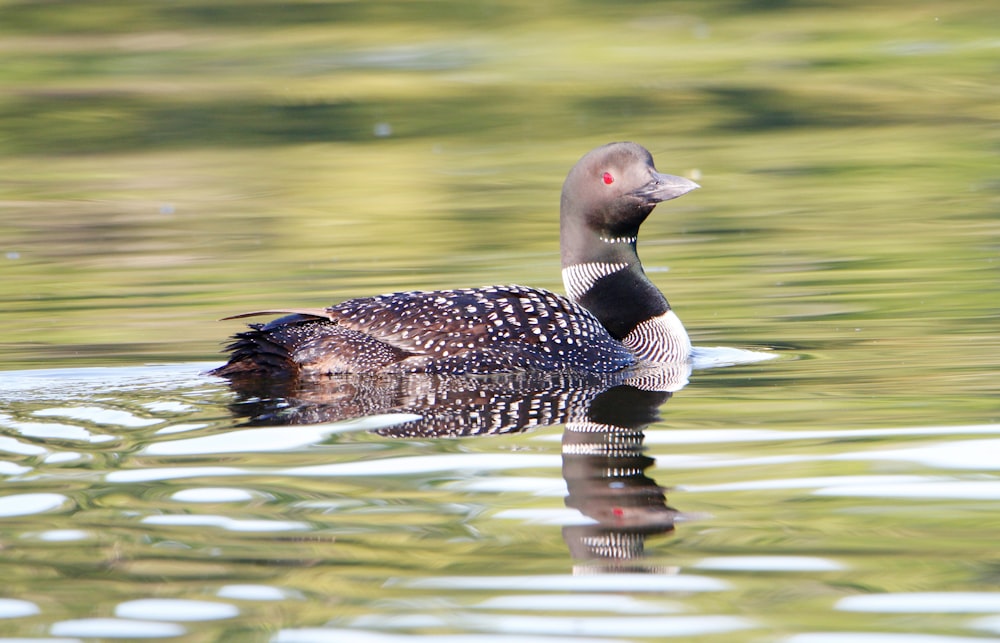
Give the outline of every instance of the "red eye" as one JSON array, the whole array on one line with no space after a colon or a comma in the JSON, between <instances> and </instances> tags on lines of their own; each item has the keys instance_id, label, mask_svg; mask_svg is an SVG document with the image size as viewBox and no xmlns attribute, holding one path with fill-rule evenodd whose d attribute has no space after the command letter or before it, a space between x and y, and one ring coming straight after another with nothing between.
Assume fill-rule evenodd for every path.
<instances>
[{"instance_id":1,"label":"red eye","mask_svg":"<svg viewBox=\"0 0 1000 643\"><path fill-rule=\"evenodd\" d=\"M603 182L607 185L609 185L613 183L615 179L613 175L608 172L604 172L602 178Z\"/></svg>"}]
</instances>

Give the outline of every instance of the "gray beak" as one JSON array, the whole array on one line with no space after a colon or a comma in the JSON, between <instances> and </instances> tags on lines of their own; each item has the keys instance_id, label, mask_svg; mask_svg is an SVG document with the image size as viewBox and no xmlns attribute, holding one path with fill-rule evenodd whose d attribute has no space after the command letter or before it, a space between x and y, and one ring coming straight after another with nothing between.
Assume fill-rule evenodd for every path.
<instances>
[{"instance_id":1,"label":"gray beak","mask_svg":"<svg viewBox=\"0 0 1000 643\"><path fill-rule=\"evenodd\" d=\"M682 177L654 172L652 180L631 194L653 204L679 197L701 186L697 183Z\"/></svg>"}]
</instances>

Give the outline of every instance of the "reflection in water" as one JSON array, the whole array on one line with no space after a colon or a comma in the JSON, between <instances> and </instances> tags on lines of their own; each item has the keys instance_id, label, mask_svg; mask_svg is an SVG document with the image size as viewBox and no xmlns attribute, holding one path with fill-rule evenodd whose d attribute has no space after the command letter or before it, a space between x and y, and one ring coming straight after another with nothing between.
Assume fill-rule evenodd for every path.
<instances>
[{"instance_id":1,"label":"reflection in water","mask_svg":"<svg viewBox=\"0 0 1000 643\"><path fill-rule=\"evenodd\" d=\"M578 510L597 523L564 527L563 534L574 558L628 561L641 557L646 537L673 531L675 511L667 506L663 489L644 473L655 461L642 453L645 427L658 419L658 407L671 397L671 392L643 390L629 385L620 385L608 389L594 398L585 413L585 420L567 422L562 441L563 476L568 488L567 506Z\"/></svg>"},{"instance_id":2,"label":"reflection in water","mask_svg":"<svg viewBox=\"0 0 1000 643\"><path fill-rule=\"evenodd\" d=\"M669 367L612 374L537 373L456 377L425 375L397 376L346 375L303 382L232 382L242 398L231 407L253 425L293 425L333 422L383 414L412 414L420 417L374 431L388 437L449 437L510 433L559 424L565 425L562 443L562 472L569 491L565 504L593 522L563 527L563 536L574 558L610 563L603 571L649 571L621 564L642 557L646 537L672 532L677 511L667 506L663 489L644 473L655 461L643 453L644 428L658 419L658 408L687 383L690 365L673 365Z\"/></svg>"}]
</instances>

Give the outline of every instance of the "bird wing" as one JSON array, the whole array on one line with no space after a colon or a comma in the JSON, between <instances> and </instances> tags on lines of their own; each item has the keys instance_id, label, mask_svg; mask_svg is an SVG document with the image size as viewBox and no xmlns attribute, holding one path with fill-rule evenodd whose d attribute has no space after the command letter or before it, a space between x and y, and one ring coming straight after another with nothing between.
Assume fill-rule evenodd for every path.
<instances>
[{"instance_id":1,"label":"bird wing","mask_svg":"<svg viewBox=\"0 0 1000 643\"><path fill-rule=\"evenodd\" d=\"M271 309L254 311L241 313L224 317L218 321L222 321L267 315L278 315L297 314L326 319L332 319L327 309L319 308L284 308L280 309Z\"/></svg>"},{"instance_id":2,"label":"bird wing","mask_svg":"<svg viewBox=\"0 0 1000 643\"><path fill-rule=\"evenodd\" d=\"M493 321L515 295L503 287L440 291L409 291L347 301L327 309L328 318L347 329L358 331L399 349L415 354L454 355L472 349L485 347L498 338Z\"/></svg>"}]
</instances>

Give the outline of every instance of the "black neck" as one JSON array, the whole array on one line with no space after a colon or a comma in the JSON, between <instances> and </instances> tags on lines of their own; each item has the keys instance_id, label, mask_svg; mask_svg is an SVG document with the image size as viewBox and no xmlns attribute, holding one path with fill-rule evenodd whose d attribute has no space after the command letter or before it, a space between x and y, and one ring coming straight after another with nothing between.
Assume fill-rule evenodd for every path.
<instances>
[{"instance_id":1,"label":"black neck","mask_svg":"<svg viewBox=\"0 0 1000 643\"><path fill-rule=\"evenodd\" d=\"M621 236L609 236L586 229L582 230L564 226L562 232L562 269L585 264L603 264L611 267L603 272L610 273L595 280L591 286L577 298L577 302L594 314L615 338L622 339L640 323L671 310L668 301L646 275L637 254L635 238L638 229L620 231ZM619 269L613 268L623 264L625 268Z\"/></svg>"},{"instance_id":2,"label":"black neck","mask_svg":"<svg viewBox=\"0 0 1000 643\"><path fill-rule=\"evenodd\" d=\"M638 324L667 312L670 308L668 301L645 274L636 257L635 263L631 264L627 268L598 279L588 291L577 301L597 317L613 337L623 340Z\"/></svg>"}]
</instances>

